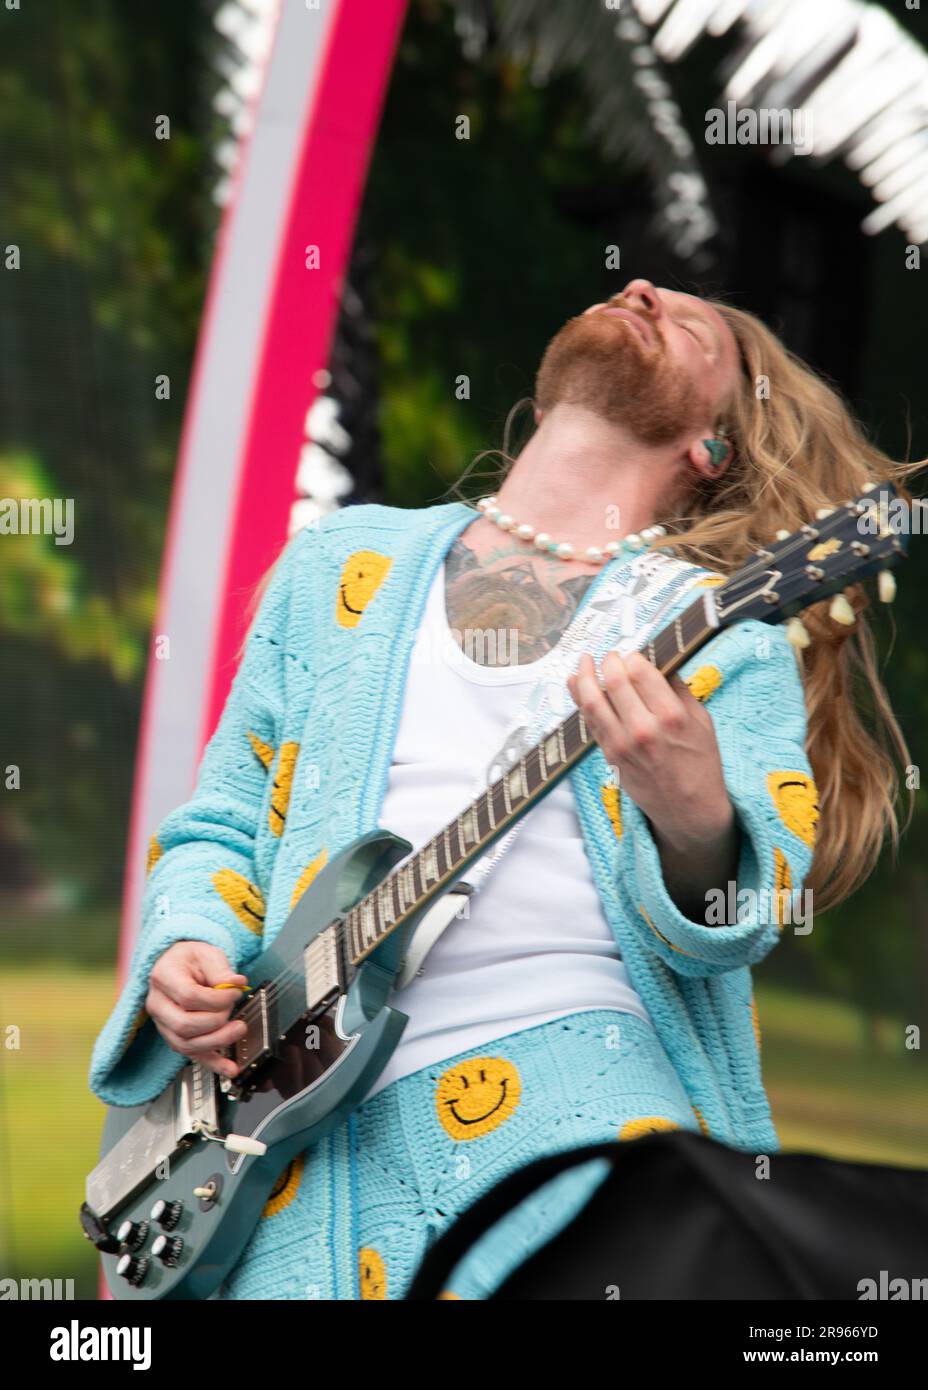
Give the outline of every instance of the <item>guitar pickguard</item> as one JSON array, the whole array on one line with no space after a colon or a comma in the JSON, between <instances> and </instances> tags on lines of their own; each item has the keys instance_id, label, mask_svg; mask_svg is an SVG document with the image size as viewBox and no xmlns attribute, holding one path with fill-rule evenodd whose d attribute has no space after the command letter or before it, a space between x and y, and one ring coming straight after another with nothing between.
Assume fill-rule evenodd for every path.
<instances>
[{"instance_id":1,"label":"guitar pickguard","mask_svg":"<svg viewBox=\"0 0 928 1390\"><path fill-rule=\"evenodd\" d=\"M416 928L408 945L402 967L396 978L395 989L402 990L419 974L425 959L442 934L461 913L472 892L471 886L460 880L455 886L441 897L425 914Z\"/></svg>"}]
</instances>

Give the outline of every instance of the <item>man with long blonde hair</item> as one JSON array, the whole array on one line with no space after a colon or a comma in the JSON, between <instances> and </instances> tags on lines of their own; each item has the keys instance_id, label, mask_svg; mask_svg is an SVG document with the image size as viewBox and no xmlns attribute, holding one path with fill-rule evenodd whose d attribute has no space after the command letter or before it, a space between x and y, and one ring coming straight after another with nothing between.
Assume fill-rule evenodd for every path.
<instances>
[{"instance_id":1,"label":"man with long blonde hair","mask_svg":"<svg viewBox=\"0 0 928 1390\"><path fill-rule=\"evenodd\" d=\"M228 1017L237 985L324 864L357 836L380 824L421 846L469 803L489 760L516 722L564 700L579 707L597 746L527 814L476 890L467 920L452 922L390 999L410 1019L397 1050L357 1111L286 1169L221 1297L401 1298L426 1249L457 1215L508 1173L537 1157L606 1138L627 1141L658 1129L690 1129L753 1152L776 1150L777 1140L763 1086L751 974L784 930L783 896L812 887L817 908L842 900L870 872L886 836L897 837L895 753L907 761L901 736L877 677L860 588L810 614L792 633L749 620L733 625L668 679L635 648L656 610L671 618L766 543L881 478L907 475L868 444L835 393L788 353L755 317L727 305L636 281L568 321L547 347L537 377L534 436L504 472L495 496L412 511L370 504L342 509L291 538L265 587L235 684L191 799L156 831L142 930L127 985L95 1048L90 1084L110 1104L136 1104L155 1095L188 1056L233 1080L238 1068L227 1052L245 1026ZM528 1253L567 1222L602 1176L581 1169L524 1204L450 1279L448 1297L485 1298ZM588 646L570 647L607 580L625 585L622 623L598 667ZM854 704L855 669L869 681L879 725L870 729ZM706 905L732 887L746 910L718 919Z\"/></svg>"}]
</instances>

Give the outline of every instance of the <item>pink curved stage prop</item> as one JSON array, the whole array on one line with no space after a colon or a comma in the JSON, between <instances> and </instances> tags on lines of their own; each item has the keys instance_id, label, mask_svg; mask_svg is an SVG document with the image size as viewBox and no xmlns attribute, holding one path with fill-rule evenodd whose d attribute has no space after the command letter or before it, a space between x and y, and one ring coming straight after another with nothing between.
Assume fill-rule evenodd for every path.
<instances>
[{"instance_id":1,"label":"pink curved stage prop","mask_svg":"<svg viewBox=\"0 0 928 1390\"><path fill-rule=\"evenodd\" d=\"M318 393L315 374L326 366L363 188L405 8L405 0L332 0L315 10L303 0L282 0L250 139L241 152L233 189L220 229L191 383L167 532L154 636L169 637L169 660L150 659L145 690L129 832L119 950L119 979L124 978L137 932L148 842L164 815L190 795L201 752L218 720L236 665L249 596L286 539L307 413ZM307 247L318 247L319 269L307 269Z\"/></svg>"},{"instance_id":2,"label":"pink curved stage prop","mask_svg":"<svg viewBox=\"0 0 928 1390\"><path fill-rule=\"evenodd\" d=\"M286 539L307 413L318 393L317 374L326 366L366 176L407 0L331 0L315 9L305 0L281 0L250 137L242 149L217 243L186 411L168 525L153 638L169 638L169 659L150 657L145 688L128 837L118 957L118 986L125 980L138 928L148 842L164 815L191 795L202 750L218 720L234 673L249 597ZM318 247L318 269L307 269L308 247Z\"/></svg>"}]
</instances>

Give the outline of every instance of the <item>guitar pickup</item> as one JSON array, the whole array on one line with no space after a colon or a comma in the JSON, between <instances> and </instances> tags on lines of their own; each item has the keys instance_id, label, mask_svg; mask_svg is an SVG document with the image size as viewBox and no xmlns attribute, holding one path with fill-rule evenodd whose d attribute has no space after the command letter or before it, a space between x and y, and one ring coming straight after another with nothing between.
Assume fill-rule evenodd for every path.
<instances>
[{"instance_id":1,"label":"guitar pickup","mask_svg":"<svg viewBox=\"0 0 928 1390\"><path fill-rule=\"evenodd\" d=\"M276 1053L276 1003L269 999L267 988L262 986L248 998L246 1023L248 1030L246 1036L233 1045L233 1058L240 1068L238 1081L246 1070ZM235 1017L242 1017L245 1011L241 1010Z\"/></svg>"},{"instance_id":2,"label":"guitar pickup","mask_svg":"<svg viewBox=\"0 0 928 1390\"><path fill-rule=\"evenodd\" d=\"M306 1006L308 1012L315 1013L330 1002L331 998L342 991L342 983L336 926L333 924L318 934L304 950L304 967L306 991Z\"/></svg>"}]
</instances>

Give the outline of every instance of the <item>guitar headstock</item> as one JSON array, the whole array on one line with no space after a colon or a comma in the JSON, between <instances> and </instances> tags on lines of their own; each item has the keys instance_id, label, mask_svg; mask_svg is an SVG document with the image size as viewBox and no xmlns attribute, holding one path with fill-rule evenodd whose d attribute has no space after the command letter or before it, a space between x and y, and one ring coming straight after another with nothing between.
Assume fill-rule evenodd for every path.
<instances>
[{"instance_id":1,"label":"guitar headstock","mask_svg":"<svg viewBox=\"0 0 928 1390\"><path fill-rule=\"evenodd\" d=\"M906 555L909 527L897 525L899 513L908 511L890 481L870 485L858 498L827 510L792 534L780 535L774 543L755 553L754 557L713 593L718 617L722 627L750 617L775 624L832 595L837 595L830 611L835 620L852 624L854 615L841 590L869 575L880 572L880 598L889 602L895 591L895 581L888 569Z\"/></svg>"}]
</instances>

